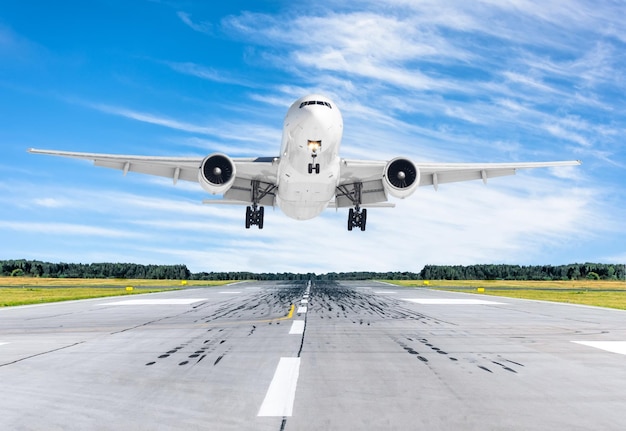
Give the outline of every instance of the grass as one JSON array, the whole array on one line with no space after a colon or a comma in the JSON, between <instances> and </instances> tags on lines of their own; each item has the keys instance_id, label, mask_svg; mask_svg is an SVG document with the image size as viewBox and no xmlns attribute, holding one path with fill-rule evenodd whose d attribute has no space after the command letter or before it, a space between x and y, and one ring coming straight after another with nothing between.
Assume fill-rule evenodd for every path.
<instances>
[{"instance_id":1,"label":"grass","mask_svg":"<svg viewBox=\"0 0 626 431\"><path fill-rule=\"evenodd\" d=\"M23 305L93 298L115 296L124 296L181 289L183 287L198 287L217 286L232 283L232 281L190 281L184 282L173 280L137 280L107 279L54 279L19 277L0 277L0 307ZM134 287L128 291L127 287Z\"/></svg>"},{"instance_id":2,"label":"grass","mask_svg":"<svg viewBox=\"0 0 626 431\"><path fill-rule=\"evenodd\" d=\"M424 287L443 290L495 296L559 302L622 309L626 310L626 283L622 281L605 281L585 280L563 281L514 281L498 280L492 281L462 280L431 280L427 286L420 280L388 281L393 284L410 287ZM485 292L478 292L478 288L483 288Z\"/></svg>"}]
</instances>

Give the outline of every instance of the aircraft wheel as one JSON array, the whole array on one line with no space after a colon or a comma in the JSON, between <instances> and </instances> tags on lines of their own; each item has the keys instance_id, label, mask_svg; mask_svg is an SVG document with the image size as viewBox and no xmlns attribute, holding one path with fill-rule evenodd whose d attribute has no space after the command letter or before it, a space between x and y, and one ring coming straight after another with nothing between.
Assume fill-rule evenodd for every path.
<instances>
[{"instance_id":1,"label":"aircraft wheel","mask_svg":"<svg viewBox=\"0 0 626 431\"><path fill-rule=\"evenodd\" d=\"M259 229L263 229L264 217L264 207L260 207L259 209L258 216L258 225Z\"/></svg>"},{"instance_id":2,"label":"aircraft wheel","mask_svg":"<svg viewBox=\"0 0 626 431\"><path fill-rule=\"evenodd\" d=\"M361 214L361 218L360 225L361 231L365 231L366 227L367 211L367 209L363 209Z\"/></svg>"},{"instance_id":3,"label":"aircraft wheel","mask_svg":"<svg viewBox=\"0 0 626 431\"><path fill-rule=\"evenodd\" d=\"M352 231L354 218L354 211L351 207L349 210L348 222L348 226L347 224L348 231Z\"/></svg>"},{"instance_id":4,"label":"aircraft wheel","mask_svg":"<svg viewBox=\"0 0 626 431\"><path fill-rule=\"evenodd\" d=\"M249 229L251 224L251 216L252 210L250 206L247 206L246 210L246 214L245 225L246 229Z\"/></svg>"}]
</instances>

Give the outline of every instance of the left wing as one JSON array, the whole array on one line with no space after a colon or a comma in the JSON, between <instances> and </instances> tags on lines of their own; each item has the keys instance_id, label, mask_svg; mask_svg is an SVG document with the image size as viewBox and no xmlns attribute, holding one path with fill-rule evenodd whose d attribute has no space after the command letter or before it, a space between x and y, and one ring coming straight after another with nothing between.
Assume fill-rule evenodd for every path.
<instances>
[{"instance_id":1,"label":"left wing","mask_svg":"<svg viewBox=\"0 0 626 431\"><path fill-rule=\"evenodd\" d=\"M407 197L419 186L427 186L432 185L436 191L440 184L481 179L486 183L488 179L502 176L513 175L520 169L572 166L581 165L580 161L535 162L517 163L415 163L403 158L399 158L389 161L372 161L343 159L341 163L340 180L337 190L336 207L347 207L353 205L357 194L360 194L361 202L365 206L388 201L388 194L401 198ZM414 182L410 181L412 170Z\"/></svg>"},{"instance_id":2,"label":"left wing","mask_svg":"<svg viewBox=\"0 0 626 431\"><path fill-rule=\"evenodd\" d=\"M195 157L163 157L107 154L73 152L49 150L41 150L32 148L27 151L34 154L41 154L92 160L95 166L105 167L122 170L125 176L128 172L133 172L170 178L173 180L174 184L179 180L198 182L198 170L203 158Z\"/></svg>"},{"instance_id":3,"label":"left wing","mask_svg":"<svg viewBox=\"0 0 626 431\"><path fill-rule=\"evenodd\" d=\"M133 172L170 178L176 184L178 180L199 182L199 170L205 157L165 157L109 154L74 152L34 149L30 148L29 152L35 154L41 154L92 160L96 166L122 170L125 176L128 172ZM235 167L236 174L233 180L233 187L225 193L226 200L211 199L205 203L249 203L251 199L252 184L254 181L269 189L277 183L277 167L276 158L268 158L227 158ZM266 194L264 203L273 205L273 194Z\"/></svg>"}]
</instances>

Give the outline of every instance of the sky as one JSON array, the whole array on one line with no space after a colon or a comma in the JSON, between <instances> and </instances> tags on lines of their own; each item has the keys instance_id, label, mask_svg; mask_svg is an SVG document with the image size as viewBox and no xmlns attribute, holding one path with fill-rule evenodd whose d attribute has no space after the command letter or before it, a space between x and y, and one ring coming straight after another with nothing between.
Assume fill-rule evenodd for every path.
<instances>
[{"instance_id":1,"label":"sky","mask_svg":"<svg viewBox=\"0 0 626 431\"><path fill-rule=\"evenodd\" d=\"M420 271L427 264L467 265L472 264L556 265L580 262L626 263L626 152L623 140L626 125L626 3L619 1L482 0L288 1L99 0L58 2L25 0L0 5L0 259L33 259L54 262L129 262L147 264L186 264L192 272L229 271L275 272ZM287 219L278 209L266 208L264 230L244 228L245 207L202 205L207 195L197 183L187 183L97 167L87 161L29 154L27 148L142 155L203 157L218 150L232 157L278 156L284 115L293 101L311 92L330 96L344 116L341 157L386 160L402 155L418 162L504 162L582 160L583 166L519 171L515 176L478 181L423 187L404 200L391 199L397 208L369 209L367 231L346 231L347 209L330 209L311 221Z\"/></svg>"}]
</instances>

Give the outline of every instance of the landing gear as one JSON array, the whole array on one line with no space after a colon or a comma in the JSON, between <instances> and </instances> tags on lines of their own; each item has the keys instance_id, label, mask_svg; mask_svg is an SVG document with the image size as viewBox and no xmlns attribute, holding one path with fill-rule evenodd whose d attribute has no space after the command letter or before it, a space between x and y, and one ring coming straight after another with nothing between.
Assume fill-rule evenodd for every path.
<instances>
[{"instance_id":1,"label":"landing gear","mask_svg":"<svg viewBox=\"0 0 626 431\"><path fill-rule=\"evenodd\" d=\"M354 204L354 208L350 208L348 216L347 227L349 232L356 228L360 228L361 231L365 231L366 227L367 213L367 209L361 209L362 198L362 183L356 183L348 185L342 185L337 188L337 196L346 197Z\"/></svg>"},{"instance_id":2,"label":"landing gear","mask_svg":"<svg viewBox=\"0 0 626 431\"><path fill-rule=\"evenodd\" d=\"M311 174L315 171L316 175L320 173L320 167L319 163L314 163L316 164L310 163L308 165L308 173Z\"/></svg>"},{"instance_id":3,"label":"landing gear","mask_svg":"<svg viewBox=\"0 0 626 431\"><path fill-rule=\"evenodd\" d=\"M348 231L352 231L352 229L356 227L361 229L361 231L365 231L366 227L367 209L360 209L358 206L354 209L350 208L348 218Z\"/></svg>"},{"instance_id":4,"label":"landing gear","mask_svg":"<svg viewBox=\"0 0 626 431\"><path fill-rule=\"evenodd\" d=\"M247 230L252 226L258 226L259 229L263 229L264 219L264 207L259 205L262 199L268 195L272 194L276 188L275 185L263 183L257 180L251 180L251 199L252 205L246 207L246 212L245 225Z\"/></svg>"},{"instance_id":5,"label":"landing gear","mask_svg":"<svg viewBox=\"0 0 626 431\"><path fill-rule=\"evenodd\" d=\"M251 206L247 206L246 211L246 222L245 220L246 229L248 229L252 226L256 225L259 229L263 229L264 215L264 207L257 207L257 205Z\"/></svg>"}]
</instances>

